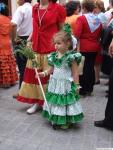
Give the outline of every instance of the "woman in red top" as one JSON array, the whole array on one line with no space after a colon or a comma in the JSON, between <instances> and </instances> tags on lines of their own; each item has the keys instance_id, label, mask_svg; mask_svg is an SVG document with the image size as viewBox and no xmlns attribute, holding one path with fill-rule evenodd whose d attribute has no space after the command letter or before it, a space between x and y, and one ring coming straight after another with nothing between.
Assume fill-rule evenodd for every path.
<instances>
[{"instance_id":1,"label":"woman in red top","mask_svg":"<svg viewBox=\"0 0 113 150\"><path fill-rule=\"evenodd\" d=\"M66 7L66 12L67 16L65 22L66 23L70 24L72 31L73 33L73 28L75 28L76 21L79 15L81 9L80 5L80 1L70 1L67 3L66 4L65 9Z\"/></svg>"},{"instance_id":2,"label":"woman in red top","mask_svg":"<svg viewBox=\"0 0 113 150\"><path fill-rule=\"evenodd\" d=\"M37 53L36 58L38 62L40 67L38 68L40 72L41 71L46 70L48 66L47 63L47 54L49 54L51 52L55 51L55 49L53 45L52 44L52 38L55 33L61 28L64 22L66 17L66 13L64 8L60 5L56 3L56 0L41 0L40 2L33 6L33 26L32 41L33 51L35 51ZM35 112L37 110L38 106L42 106L44 101L43 100L42 94L40 89L38 81L35 77L35 72L33 68L32 69L32 65L31 61L28 60L27 65L25 70L24 79L20 90L17 99L18 100L22 102L31 103L29 104L34 104L32 107L27 110L27 113L31 114ZM43 85L44 90L49 77L48 75L47 77L40 78Z\"/></svg>"},{"instance_id":3,"label":"woman in red top","mask_svg":"<svg viewBox=\"0 0 113 150\"><path fill-rule=\"evenodd\" d=\"M77 20L76 25L74 32L75 37L79 40L80 44L80 51L85 58L84 66L83 70L83 74L84 75L80 76L80 84L82 88L81 87L80 94L83 95L91 95L91 94L93 91L93 86L95 82L94 64L95 62L96 55L98 51L99 50L101 49L100 42L99 42L101 34L102 29L102 25L100 21L97 16L93 14L93 12L95 5L93 0L84 0L82 3L82 8L84 12L83 12L84 14L80 16Z\"/></svg>"}]
</instances>

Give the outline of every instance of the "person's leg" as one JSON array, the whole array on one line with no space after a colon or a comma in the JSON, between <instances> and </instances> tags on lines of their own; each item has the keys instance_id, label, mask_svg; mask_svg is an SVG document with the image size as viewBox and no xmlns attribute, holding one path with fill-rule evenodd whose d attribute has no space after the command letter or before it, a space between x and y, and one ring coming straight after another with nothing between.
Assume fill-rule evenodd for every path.
<instances>
[{"instance_id":1,"label":"person's leg","mask_svg":"<svg viewBox=\"0 0 113 150\"><path fill-rule=\"evenodd\" d=\"M95 70L95 84L100 84L100 64L95 64L94 68Z\"/></svg>"},{"instance_id":2,"label":"person's leg","mask_svg":"<svg viewBox=\"0 0 113 150\"><path fill-rule=\"evenodd\" d=\"M108 122L108 124L113 126L113 69L112 72L110 76L109 83L109 89L108 96L108 100L105 111L105 119L104 119L107 124Z\"/></svg>"},{"instance_id":3,"label":"person's leg","mask_svg":"<svg viewBox=\"0 0 113 150\"><path fill-rule=\"evenodd\" d=\"M85 56L84 68L83 69L83 74L84 75L80 76L80 84L82 88L80 90L80 94L83 95L88 94L86 93L91 93L93 90L93 86L95 82L95 77L94 66L96 55L96 53L83 53L83 56Z\"/></svg>"},{"instance_id":4,"label":"person's leg","mask_svg":"<svg viewBox=\"0 0 113 150\"><path fill-rule=\"evenodd\" d=\"M111 129L113 130L113 69L112 72L110 76L109 85L108 99L105 111L105 119L100 121L95 121L94 124L96 127L102 127L106 128Z\"/></svg>"},{"instance_id":5,"label":"person's leg","mask_svg":"<svg viewBox=\"0 0 113 150\"><path fill-rule=\"evenodd\" d=\"M19 90L21 86L23 80L24 74L25 69L27 60L25 57L21 56L18 54L16 55L16 59L19 71Z\"/></svg>"}]
</instances>

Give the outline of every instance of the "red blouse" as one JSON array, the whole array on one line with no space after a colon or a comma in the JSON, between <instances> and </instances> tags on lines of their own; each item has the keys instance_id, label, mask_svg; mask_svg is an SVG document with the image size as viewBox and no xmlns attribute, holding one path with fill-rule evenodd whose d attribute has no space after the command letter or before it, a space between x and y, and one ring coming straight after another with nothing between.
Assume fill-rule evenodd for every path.
<instances>
[{"instance_id":1,"label":"red blouse","mask_svg":"<svg viewBox=\"0 0 113 150\"><path fill-rule=\"evenodd\" d=\"M101 49L101 46L99 40L100 42L100 38L102 29L102 25L101 25L93 32L91 32L87 21L84 15L81 16L77 19L75 28L74 29L74 36L79 39L80 43L80 51L83 52L95 52Z\"/></svg>"},{"instance_id":2,"label":"red blouse","mask_svg":"<svg viewBox=\"0 0 113 150\"><path fill-rule=\"evenodd\" d=\"M60 5L56 3L51 3L51 1L48 7L46 11L46 9L39 10L39 4L36 4L33 8L33 33L32 37L33 47L33 51L34 51L40 54L46 54L51 52L55 50L55 49L52 43L52 38L55 33L59 30L58 27L59 23L63 23L65 21L66 15L65 9ZM42 17L41 23L41 27L39 24L39 15L41 19Z\"/></svg>"}]
</instances>

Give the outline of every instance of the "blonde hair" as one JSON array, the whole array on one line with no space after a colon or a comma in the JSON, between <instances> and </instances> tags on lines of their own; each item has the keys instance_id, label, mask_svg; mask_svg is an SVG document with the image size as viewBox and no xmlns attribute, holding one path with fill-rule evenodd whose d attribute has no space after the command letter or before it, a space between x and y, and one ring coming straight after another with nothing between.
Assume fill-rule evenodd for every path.
<instances>
[{"instance_id":1,"label":"blonde hair","mask_svg":"<svg viewBox=\"0 0 113 150\"><path fill-rule=\"evenodd\" d=\"M71 34L68 33L64 31L60 31L56 33L53 37L53 43L57 37L58 38L60 39L65 43L70 42L69 49L73 50L72 49L73 45L72 41L72 37Z\"/></svg>"},{"instance_id":2,"label":"blonde hair","mask_svg":"<svg viewBox=\"0 0 113 150\"><path fill-rule=\"evenodd\" d=\"M95 7L97 7L102 11L100 12L105 12L104 2L101 0L96 0L95 3Z\"/></svg>"}]
</instances>

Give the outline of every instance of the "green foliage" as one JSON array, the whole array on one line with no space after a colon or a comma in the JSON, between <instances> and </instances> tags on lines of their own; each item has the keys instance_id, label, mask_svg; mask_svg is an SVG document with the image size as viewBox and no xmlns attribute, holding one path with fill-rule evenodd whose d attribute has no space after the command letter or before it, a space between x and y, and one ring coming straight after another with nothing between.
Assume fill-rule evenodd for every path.
<instances>
[{"instance_id":1,"label":"green foliage","mask_svg":"<svg viewBox=\"0 0 113 150\"><path fill-rule=\"evenodd\" d=\"M21 44L18 45L18 49L14 52L16 56L17 54L21 56L19 57L24 57L22 56L26 57L26 58L31 60L32 61L32 65L33 67L37 67L38 65L38 63L35 59L35 52L33 52L31 48L26 46L25 41L21 41Z\"/></svg>"}]
</instances>

